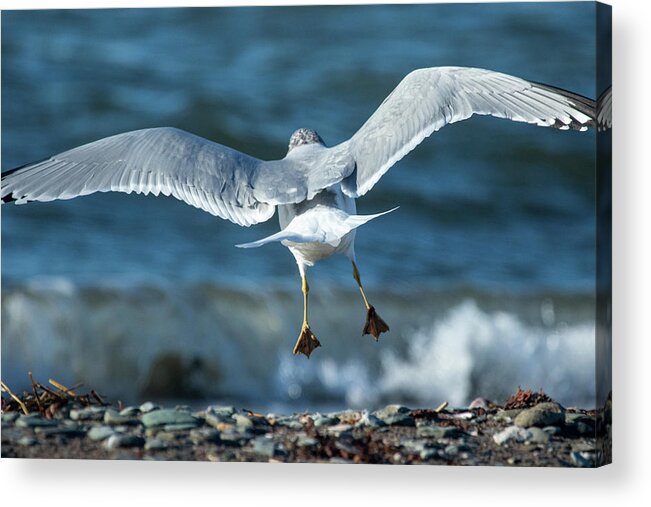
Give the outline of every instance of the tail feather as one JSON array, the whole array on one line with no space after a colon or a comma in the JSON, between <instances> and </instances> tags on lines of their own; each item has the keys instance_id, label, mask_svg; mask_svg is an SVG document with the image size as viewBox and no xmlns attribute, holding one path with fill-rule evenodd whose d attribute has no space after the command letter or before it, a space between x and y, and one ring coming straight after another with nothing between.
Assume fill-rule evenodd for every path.
<instances>
[{"instance_id":1,"label":"tail feather","mask_svg":"<svg viewBox=\"0 0 651 507\"><path fill-rule=\"evenodd\" d=\"M239 248L256 248L271 242L279 242L285 240L295 243L312 243L317 242L330 244L336 246L342 237L358 227L374 219L398 209L396 208L380 213L369 215L348 215L340 210L324 212L307 212L294 218L283 230L254 242L234 245Z\"/></svg>"}]
</instances>

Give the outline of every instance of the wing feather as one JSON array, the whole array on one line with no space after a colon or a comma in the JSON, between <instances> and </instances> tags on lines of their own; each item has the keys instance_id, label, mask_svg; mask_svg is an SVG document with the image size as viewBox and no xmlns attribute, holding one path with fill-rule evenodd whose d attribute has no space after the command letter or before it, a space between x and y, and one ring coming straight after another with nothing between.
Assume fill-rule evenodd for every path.
<instances>
[{"instance_id":1,"label":"wing feather","mask_svg":"<svg viewBox=\"0 0 651 507\"><path fill-rule=\"evenodd\" d=\"M449 67L437 67L416 70L405 77L367 121L350 139L335 148L350 155L355 163L356 171L354 177L346 178L341 186L348 196L357 197L367 193L385 172L431 134L446 125L467 119L476 114L493 116L536 125L564 129L584 130L595 125L595 104L592 100L567 91L528 81L509 75L477 68Z\"/></svg>"},{"instance_id":2,"label":"wing feather","mask_svg":"<svg viewBox=\"0 0 651 507\"><path fill-rule=\"evenodd\" d=\"M207 212L245 226L268 220L275 212L275 205L258 200L253 193L253 183L263 162L247 155L181 130L172 128L154 128L124 133L81 146L54 156L43 161L21 167L3 174L1 195L3 202L14 201L18 204L33 201L51 201L57 199L68 199L97 192L115 191L129 193L173 196Z\"/></svg>"}]
</instances>

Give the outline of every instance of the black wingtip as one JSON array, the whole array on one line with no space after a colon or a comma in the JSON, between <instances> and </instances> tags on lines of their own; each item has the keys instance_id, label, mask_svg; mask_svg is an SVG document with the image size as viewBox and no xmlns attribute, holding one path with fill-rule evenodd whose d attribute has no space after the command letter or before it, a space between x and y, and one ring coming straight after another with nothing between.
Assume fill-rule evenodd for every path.
<instances>
[{"instance_id":1,"label":"black wingtip","mask_svg":"<svg viewBox=\"0 0 651 507\"><path fill-rule=\"evenodd\" d=\"M578 128L585 127L594 128L596 125L596 113L597 105L595 100L573 92L566 89L538 82L531 81L536 87L554 92L572 101L572 104L576 109L590 118L589 122L585 124L578 124L580 123L570 125L571 128Z\"/></svg>"}]
</instances>

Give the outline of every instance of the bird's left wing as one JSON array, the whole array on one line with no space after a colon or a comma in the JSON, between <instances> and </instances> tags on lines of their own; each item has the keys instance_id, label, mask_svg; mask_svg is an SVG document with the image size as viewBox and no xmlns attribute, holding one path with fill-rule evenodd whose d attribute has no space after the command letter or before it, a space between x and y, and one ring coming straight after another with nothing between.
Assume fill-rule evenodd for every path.
<instances>
[{"instance_id":1,"label":"bird's left wing","mask_svg":"<svg viewBox=\"0 0 651 507\"><path fill-rule=\"evenodd\" d=\"M524 80L513 76L482 69L458 67L436 67L416 70L406 76L360 129L347 141L333 148L350 155L356 165L356 174L344 180L342 187L345 193L353 198L367 193L386 171L430 135L446 125L469 118L474 114L487 115L543 126L565 129L584 130L594 125L595 107L594 101L566 91Z\"/></svg>"},{"instance_id":2,"label":"bird's left wing","mask_svg":"<svg viewBox=\"0 0 651 507\"><path fill-rule=\"evenodd\" d=\"M254 195L253 185L264 163L256 158L176 128L163 127L127 132L93 142L59 154L39 162L27 165L2 174L1 198L3 202L15 201L19 204L31 201L51 201L57 199L68 199L93 193L112 191L173 196L193 206L240 225L247 226L267 220L275 213L275 205L258 200Z\"/></svg>"}]
</instances>

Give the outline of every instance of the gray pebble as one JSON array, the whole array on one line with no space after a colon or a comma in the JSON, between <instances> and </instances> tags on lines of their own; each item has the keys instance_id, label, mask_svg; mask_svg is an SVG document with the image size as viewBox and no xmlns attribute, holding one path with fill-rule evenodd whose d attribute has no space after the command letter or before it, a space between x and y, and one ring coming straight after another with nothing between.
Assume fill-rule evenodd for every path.
<instances>
[{"instance_id":1,"label":"gray pebble","mask_svg":"<svg viewBox=\"0 0 651 507\"><path fill-rule=\"evenodd\" d=\"M220 442L220 432L215 429L211 428L198 428L190 431L190 437L191 441L195 444L208 443L216 443Z\"/></svg>"},{"instance_id":2,"label":"gray pebble","mask_svg":"<svg viewBox=\"0 0 651 507\"><path fill-rule=\"evenodd\" d=\"M124 434L114 434L107 439L105 444L108 449L111 450L119 448L130 448L135 447L140 448L145 445L145 438L136 435Z\"/></svg>"},{"instance_id":3,"label":"gray pebble","mask_svg":"<svg viewBox=\"0 0 651 507\"><path fill-rule=\"evenodd\" d=\"M312 448L318 446L318 442L315 438L305 435L307 434L301 434L303 435L299 435L296 441L296 446L301 447Z\"/></svg>"},{"instance_id":4,"label":"gray pebble","mask_svg":"<svg viewBox=\"0 0 651 507\"><path fill-rule=\"evenodd\" d=\"M103 420L105 409L104 407L92 406L91 407L79 408L74 408L70 410L69 416L72 420L83 421L99 421Z\"/></svg>"},{"instance_id":5,"label":"gray pebble","mask_svg":"<svg viewBox=\"0 0 651 507\"><path fill-rule=\"evenodd\" d=\"M543 444L547 443L550 439L550 435L542 429L536 427L528 428L529 435L527 439L528 442Z\"/></svg>"},{"instance_id":6,"label":"gray pebble","mask_svg":"<svg viewBox=\"0 0 651 507\"><path fill-rule=\"evenodd\" d=\"M555 403L540 403L540 404L522 411L515 417L514 422L517 426L525 428L533 426L541 427L550 426L559 426L564 424L565 418L564 409L559 405Z\"/></svg>"},{"instance_id":7,"label":"gray pebble","mask_svg":"<svg viewBox=\"0 0 651 507\"><path fill-rule=\"evenodd\" d=\"M150 401L146 401L148 402L145 402L139 406L139 410L143 413L147 413L160 409L160 406Z\"/></svg>"},{"instance_id":8,"label":"gray pebble","mask_svg":"<svg viewBox=\"0 0 651 507\"><path fill-rule=\"evenodd\" d=\"M429 426L420 426L416 432L418 437L425 438L434 438L438 439L445 438L458 438L463 436L464 432L457 428L452 426L446 427L433 425Z\"/></svg>"},{"instance_id":9,"label":"gray pebble","mask_svg":"<svg viewBox=\"0 0 651 507\"><path fill-rule=\"evenodd\" d=\"M58 426L59 421L46 419L38 415L22 415L17 418L15 423L16 427L25 428L48 427Z\"/></svg>"},{"instance_id":10,"label":"gray pebble","mask_svg":"<svg viewBox=\"0 0 651 507\"><path fill-rule=\"evenodd\" d=\"M381 420L384 420L390 416L394 416L398 414L406 414L410 412L410 408L400 405L392 404L372 413Z\"/></svg>"},{"instance_id":11,"label":"gray pebble","mask_svg":"<svg viewBox=\"0 0 651 507\"><path fill-rule=\"evenodd\" d=\"M187 431L197 428L197 423L183 423L181 424L168 424L162 427L164 431L172 432Z\"/></svg>"},{"instance_id":12,"label":"gray pebble","mask_svg":"<svg viewBox=\"0 0 651 507\"><path fill-rule=\"evenodd\" d=\"M339 423L339 419L337 417L329 416L324 416L320 414L314 416L314 424L316 427L329 426L334 425Z\"/></svg>"},{"instance_id":13,"label":"gray pebble","mask_svg":"<svg viewBox=\"0 0 651 507\"><path fill-rule=\"evenodd\" d=\"M252 441L253 447L254 452L263 456L272 457L275 453L276 447L274 442L271 438L263 437L257 437Z\"/></svg>"},{"instance_id":14,"label":"gray pebble","mask_svg":"<svg viewBox=\"0 0 651 507\"><path fill-rule=\"evenodd\" d=\"M21 415L17 412L7 412L2 414L2 422L5 423L12 423Z\"/></svg>"},{"instance_id":15,"label":"gray pebble","mask_svg":"<svg viewBox=\"0 0 651 507\"><path fill-rule=\"evenodd\" d=\"M54 436L61 436L71 438L77 438L86 436L86 431L82 428L78 427L74 428L70 427L59 428L53 427L37 427L33 430L37 433L45 437Z\"/></svg>"},{"instance_id":16,"label":"gray pebble","mask_svg":"<svg viewBox=\"0 0 651 507\"><path fill-rule=\"evenodd\" d=\"M24 436L17 440L18 445L25 446L32 446L37 444L38 442L35 438L27 436Z\"/></svg>"},{"instance_id":17,"label":"gray pebble","mask_svg":"<svg viewBox=\"0 0 651 507\"><path fill-rule=\"evenodd\" d=\"M386 423L376 416L371 413L366 412L362 412L362 416L356 425L357 427L380 428L386 426Z\"/></svg>"},{"instance_id":18,"label":"gray pebble","mask_svg":"<svg viewBox=\"0 0 651 507\"><path fill-rule=\"evenodd\" d=\"M106 424L115 426L120 425L137 425L141 423L137 418L129 416L122 415L118 411L109 408L104 412L103 422Z\"/></svg>"},{"instance_id":19,"label":"gray pebble","mask_svg":"<svg viewBox=\"0 0 651 507\"><path fill-rule=\"evenodd\" d=\"M253 429L254 425L253 421L249 417L239 414L233 414L232 418L235 422L239 430L246 430Z\"/></svg>"},{"instance_id":20,"label":"gray pebble","mask_svg":"<svg viewBox=\"0 0 651 507\"><path fill-rule=\"evenodd\" d=\"M206 414L212 414L219 417L230 418L236 411L233 406L209 406L206 410Z\"/></svg>"},{"instance_id":21,"label":"gray pebble","mask_svg":"<svg viewBox=\"0 0 651 507\"><path fill-rule=\"evenodd\" d=\"M133 417L138 416L141 412L140 408L135 406L129 406L122 409L119 413L119 415L126 417Z\"/></svg>"},{"instance_id":22,"label":"gray pebble","mask_svg":"<svg viewBox=\"0 0 651 507\"><path fill-rule=\"evenodd\" d=\"M142 422L147 428L161 426L170 425L185 424L199 426L200 420L196 418L189 413L184 411L178 411L171 409L159 409L144 413L141 418Z\"/></svg>"},{"instance_id":23,"label":"gray pebble","mask_svg":"<svg viewBox=\"0 0 651 507\"><path fill-rule=\"evenodd\" d=\"M156 438L148 438L144 445L145 450L162 450L167 449L169 445L166 441Z\"/></svg>"},{"instance_id":24,"label":"gray pebble","mask_svg":"<svg viewBox=\"0 0 651 507\"><path fill-rule=\"evenodd\" d=\"M523 428L516 426L510 426L500 432L493 435L493 440L499 445L512 442L522 443L526 441L531 437L531 432Z\"/></svg>"},{"instance_id":25,"label":"gray pebble","mask_svg":"<svg viewBox=\"0 0 651 507\"><path fill-rule=\"evenodd\" d=\"M415 426L415 419L410 415L406 413L396 413L396 414L383 417L378 417L383 423L389 426Z\"/></svg>"},{"instance_id":26,"label":"gray pebble","mask_svg":"<svg viewBox=\"0 0 651 507\"><path fill-rule=\"evenodd\" d=\"M104 440L108 438L115 433L114 429L108 426L94 426L88 431L87 436L88 438L94 441L100 441Z\"/></svg>"},{"instance_id":27,"label":"gray pebble","mask_svg":"<svg viewBox=\"0 0 651 507\"><path fill-rule=\"evenodd\" d=\"M553 436L561 433L561 429L559 427L555 426L547 426L543 428L544 432L551 436Z\"/></svg>"}]
</instances>

